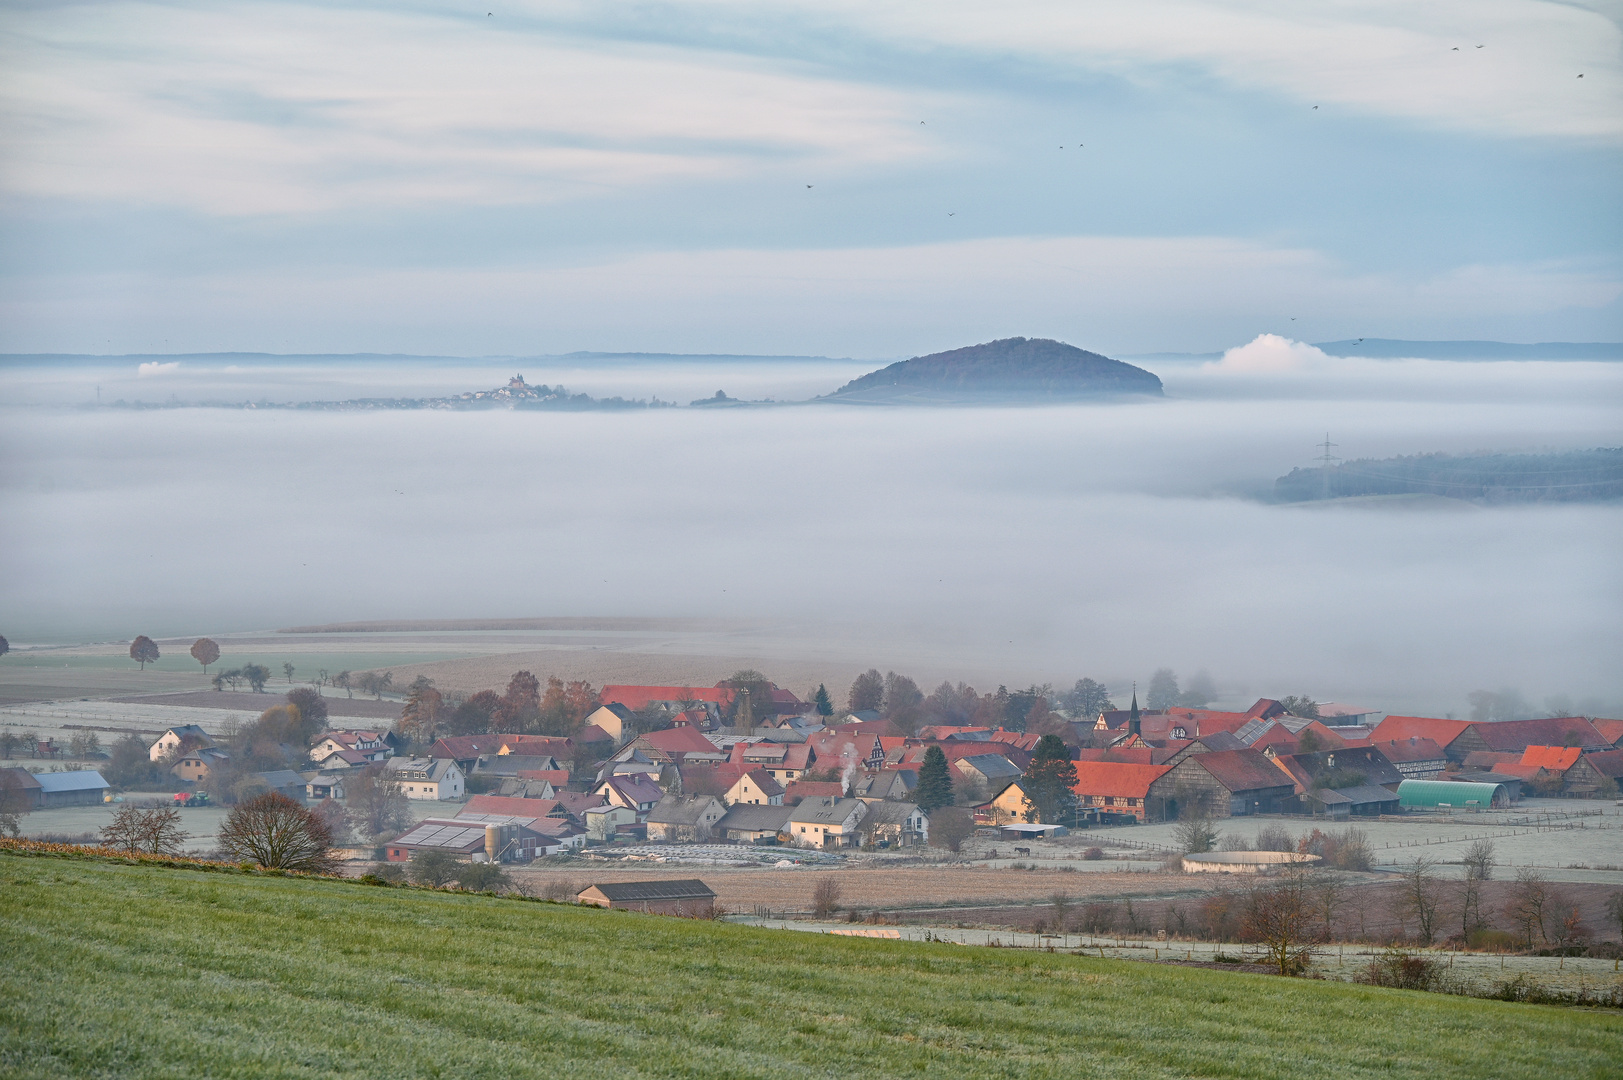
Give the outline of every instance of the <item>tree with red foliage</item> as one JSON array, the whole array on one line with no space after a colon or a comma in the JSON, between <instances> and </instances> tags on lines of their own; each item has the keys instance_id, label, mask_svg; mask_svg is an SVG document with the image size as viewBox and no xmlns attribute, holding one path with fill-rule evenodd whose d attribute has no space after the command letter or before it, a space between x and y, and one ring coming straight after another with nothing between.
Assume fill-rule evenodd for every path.
<instances>
[{"instance_id":1,"label":"tree with red foliage","mask_svg":"<svg viewBox=\"0 0 1623 1080\"><path fill-rule=\"evenodd\" d=\"M211 639L205 638L199 638L190 649L190 653L201 665L206 676L208 666L219 660L220 654L218 644Z\"/></svg>"},{"instance_id":2,"label":"tree with red foliage","mask_svg":"<svg viewBox=\"0 0 1623 1080\"><path fill-rule=\"evenodd\" d=\"M146 662L155 662L160 659L160 653L157 644L149 637L145 635L139 635L132 642L129 653L130 657L141 665L143 671Z\"/></svg>"}]
</instances>

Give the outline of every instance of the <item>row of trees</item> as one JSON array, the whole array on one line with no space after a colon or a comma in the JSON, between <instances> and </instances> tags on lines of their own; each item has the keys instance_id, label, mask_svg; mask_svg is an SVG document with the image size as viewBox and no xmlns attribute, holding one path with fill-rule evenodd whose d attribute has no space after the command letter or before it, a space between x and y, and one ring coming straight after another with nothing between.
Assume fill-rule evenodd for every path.
<instances>
[{"instance_id":1,"label":"row of trees","mask_svg":"<svg viewBox=\"0 0 1623 1080\"><path fill-rule=\"evenodd\" d=\"M579 731L586 717L600 706L598 692L589 681L565 681L549 675L545 686L529 671L515 672L502 695L488 689L468 696L442 694L427 677L419 676L409 687L397 732L414 746L425 746L439 737L494 732L556 736L567 736Z\"/></svg>"},{"instance_id":2,"label":"row of trees","mask_svg":"<svg viewBox=\"0 0 1623 1080\"><path fill-rule=\"evenodd\" d=\"M882 674L874 668L856 677L846 697L849 712L874 711L909 735L928 725L1004 727L1009 730L1060 733L1068 717L1055 713L1056 704L1074 717L1090 717L1105 709L1114 707L1105 688L1090 679L1079 680L1073 691L1060 695L1048 683L1012 691L1000 685L994 693L982 694L966 683L944 681L926 696L911 677L892 672Z\"/></svg>"}]
</instances>

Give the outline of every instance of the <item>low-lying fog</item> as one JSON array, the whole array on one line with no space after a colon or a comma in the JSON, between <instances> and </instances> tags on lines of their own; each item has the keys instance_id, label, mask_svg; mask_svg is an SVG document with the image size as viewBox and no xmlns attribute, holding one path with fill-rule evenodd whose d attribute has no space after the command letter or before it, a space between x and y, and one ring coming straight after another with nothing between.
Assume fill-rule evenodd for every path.
<instances>
[{"instance_id":1,"label":"low-lying fog","mask_svg":"<svg viewBox=\"0 0 1623 1080\"><path fill-rule=\"evenodd\" d=\"M1205 667L1230 694L1305 693L1396 711L1462 711L1469 690L1514 687L1536 703L1555 693L1623 708L1622 505L1404 509L1269 506L1248 497L1312 458L1327 432L1341 458L1420 452L1591 447L1623 443L1623 364L1291 360L1287 344L1207 365L1158 365L1169 399L1131 404L947 410L828 406L603 413L288 412L203 409L137 411L10 406L0 427L3 632L14 642L219 632L330 620L594 614L739 616L827 626L833 644L884 669L892 656L932 652L944 668L1061 681L1088 674L1117 685L1166 665L1186 674ZM663 363L663 384L780 397L817 376L767 365ZM7 369L5 401L39 400L60 369ZM646 397L655 380L629 386L622 371L569 388ZM872 364L832 366L810 392L826 392ZM376 396L425 391L446 372L400 387L377 375ZM486 386L461 368L445 392ZM299 385L272 400L333 396Z\"/></svg>"}]
</instances>

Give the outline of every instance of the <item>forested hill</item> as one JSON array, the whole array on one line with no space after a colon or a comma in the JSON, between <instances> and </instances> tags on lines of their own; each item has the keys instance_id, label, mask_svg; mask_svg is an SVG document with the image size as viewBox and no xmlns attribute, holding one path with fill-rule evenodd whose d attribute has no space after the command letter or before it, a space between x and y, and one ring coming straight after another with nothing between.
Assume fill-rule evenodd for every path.
<instances>
[{"instance_id":1,"label":"forested hill","mask_svg":"<svg viewBox=\"0 0 1623 1080\"><path fill-rule=\"evenodd\" d=\"M1024 398L1067 398L1124 395L1162 395L1160 378L1141 368L1053 340L1016 337L909 359L857 378L823 400L898 403L943 403Z\"/></svg>"},{"instance_id":2,"label":"forested hill","mask_svg":"<svg viewBox=\"0 0 1623 1080\"><path fill-rule=\"evenodd\" d=\"M1441 453L1351 461L1329 467L1328 494L1331 498L1379 495L1428 494L1486 503L1596 501L1623 498L1623 448L1599 448L1591 450L1542 454L1480 454L1456 456ZM1298 468L1276 481L1276 498L1287 503L1326 498L1324 468Z\"/></svg>"}]
</instances>

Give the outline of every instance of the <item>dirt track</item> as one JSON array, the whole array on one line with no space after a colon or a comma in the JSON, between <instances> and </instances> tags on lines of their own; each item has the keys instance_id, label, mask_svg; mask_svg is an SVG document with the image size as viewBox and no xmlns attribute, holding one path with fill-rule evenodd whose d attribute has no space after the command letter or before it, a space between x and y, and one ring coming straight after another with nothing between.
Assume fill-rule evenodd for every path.
<instances>
[{"instance_id":1,"label":"dirt track","mask_svg":"<svg viewBox=\"0 0 1623 1080\"><path fill-rule=\"evenodd\" d=\"M1059 892L1071 897L1113 897L1209 889L1209 883L1182 875L1139 873L1028 871L960 866L844 869L823 870L809 867L789 870L645 864L633 866L575 866L564 868L541 867L514 871L514 878L540 889L549 881L565 880L581 884L667 878L702 878L717 894L720 902L730 910L747 911L758 905L793 910L808 908L817 881L828 876L841 885L843 908L910 908L939 905L990 905L1042 901Z\"/></svg>"}]
</instances>

